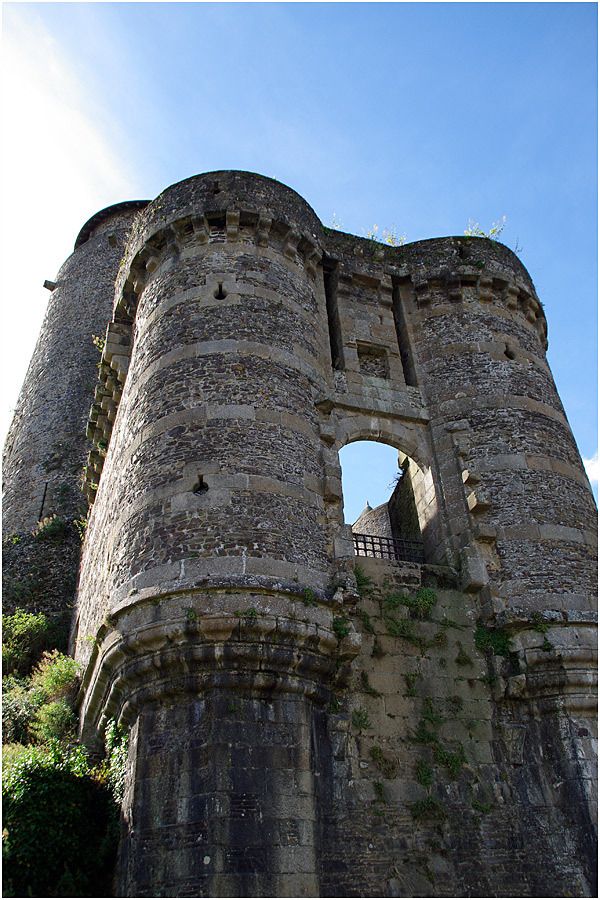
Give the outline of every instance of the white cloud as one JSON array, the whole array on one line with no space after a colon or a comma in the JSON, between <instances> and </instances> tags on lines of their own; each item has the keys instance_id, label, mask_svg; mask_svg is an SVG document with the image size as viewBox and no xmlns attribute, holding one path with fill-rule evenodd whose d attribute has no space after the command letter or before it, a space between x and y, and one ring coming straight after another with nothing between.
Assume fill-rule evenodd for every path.
<instances>
[{"instance_id":1,"label":"white cloud","mask_svg":"<svg viewBox=\"0 0 600 900\"><path fill-rule=\"evenodd\" d=\"M598 485L600 474L600 465L598 455L598 450L591 458L584 458L583 461L588 477L593 486Z\"/></svg>"},{"instance_id":2,"label":"white cloud","mask_svg":"<svg viewBox=\"0 0 600 900\"><path fill-rule=\"evenodd\" d=\"M114 135L102 133L93 120L100 118L96 103L84 93L81 77L64 57L58 44L30 10L16 11L13 6L9 23L5 15L3 43L2 131L4 136L2 155L2 205L3 291L2 404L0 408L0 438L8 426L45 311L48 295L42 286L44 279L52 280L65 258L72 252L74 241L81 226L96 210L121 200L135 198L135 186L110 140Z\"/></svg>"}]
</instances>

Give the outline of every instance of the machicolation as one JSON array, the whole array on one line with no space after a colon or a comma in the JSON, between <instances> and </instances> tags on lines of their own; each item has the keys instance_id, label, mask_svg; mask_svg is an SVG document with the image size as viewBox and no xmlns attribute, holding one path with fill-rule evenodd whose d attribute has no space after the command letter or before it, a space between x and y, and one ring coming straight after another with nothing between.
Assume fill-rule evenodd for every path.
<instances>
[{"instance_id":1,"label":"machicolation","mask_svg":"<svg viewBox=\"0 0 600 900\"><path fill-rule=\"evenodd\" d=\"M152 202L122 202L92 216L53 283L48 310L5 447L5 613L21 608L70 625L69 648L82 670L77 706L80 741L100 755L106 729L117 723L130 736L122 790L115 896L247 897L595 896L595 816L596 510L590 486L546 360L547 321L529 274L508 247L481 237L445 237L394 247L324 228L307 202L286 186L254 174L223 170L173 184ZM382 441L398 450L400 477L388 503L363 513L354 528L344 523L339 450L357 439Z\"/></svg>"}]
</instances>

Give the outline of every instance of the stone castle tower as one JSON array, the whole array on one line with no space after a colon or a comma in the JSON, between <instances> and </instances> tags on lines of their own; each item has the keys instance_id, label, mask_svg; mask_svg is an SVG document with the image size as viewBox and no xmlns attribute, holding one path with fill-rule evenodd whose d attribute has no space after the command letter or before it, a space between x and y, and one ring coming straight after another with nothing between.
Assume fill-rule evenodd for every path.
<instances>
[{"instance_id":1,"label":"stone castle tower","mask_svg":"<svg viewBox=\"0 0 600 900\"><path fill-rule=\"evenodd\" d=\"M448 237L394 247L326 229L300 195L275 181L250 173L223 171L186 179L150 202L121 203L99 212L85 225L53 288L45 321L6 445L4 531L28 535L43 516L78 517L82 467L91 511L82 551L71 542L58 559L44 561L52 577L46 601L67 609L80 568L70 647L82 666L81 733L87 744L100 745L105 724L113 717L131 730L117 896L594 896L595 503L546 359L546 320L529 275L510 249L482 238ZM385 511L366 511L358 534L344 523L338 450L351 441L380 440L397 448L403 475ZM37 566L38 544L24 540L7 566ZM106 335L99 366L91 335Z\"/></svg>"}]
</instances>

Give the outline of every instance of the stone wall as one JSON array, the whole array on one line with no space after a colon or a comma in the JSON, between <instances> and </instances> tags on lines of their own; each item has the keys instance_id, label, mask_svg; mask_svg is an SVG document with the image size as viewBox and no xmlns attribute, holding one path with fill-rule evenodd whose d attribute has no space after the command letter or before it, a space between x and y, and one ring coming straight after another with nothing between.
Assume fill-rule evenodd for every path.
<instances>
[{"instance_id":1,"label":"stone wall","mask_svg":"<svg viewBox=\"0 0 600 900\"><path fill-rule=\"evenodd\" d=\"M118 204L96 214L82 230L74 251L56 275L41 332L22 388L4 450L3 539L3 600L6 613L18 606L34 612L42 611L59 621L72 618L81 544L75 520L79 520L81 530L88 509L81 491L83 472L89 448L86 436L87 419L97 385L99 354L92 337L103 339L112 313L115 279L132 221L144 202ZM56 517L57 525L54 536L34 536L40 521Z\"/></svg>"},{"instance_id":2,"label":"stone wall","mask_svg":"<svg viewBox=\"0 0 600 900\"><path fill-rule=\"evenodd\" d=\"M176 184L138 212L120 266L93 258L94 241L111 243L102 214L82 229L79 250L101 267L103 291L116 278L115 301L108 327L86 433L91 441L83 485L91 508L81 564L73 649L85 669L81 698L81 736L93 746L111 717L130 727L131 738L118 884L123 896L478 896L594 895L592 851L594 811L595 505L546 360L546 320L529 275L509 248L482 238L441 238L396 248L324 229L309 205L289 188L248 172L215 172ZM360 559L366 571L356 576L351 527L344 524L339 449L361 439L387 442L411 463L391 505L409 510L424 540L425 566ZM59 404L50 417L59 424L47 437L29 378L11 439L10 483L32 483L16 491L33 518L48 448L63 429ZM39 389L54 397L61 343L53 326L52 352L38 351ZM83 425L66 415L65 426L75 443L59 464L74 472L81 463ZM90 321L79 314L77 292L65 297L64 313L80 340ZM89 393L76 388L78 417ZM93 276L73 270L84 290Z\"/></svg>"},{"instance_id":3,"label":"stone wall","mask_svg":"<svg viewBox=\"0 0 600 900\"><path fill-rule=\"evenodd\" d=\"M555 730L565 726L557 714L540 715L534 704L522 705L516 697L497 703L502 690L497 671L499 659L508 669L517 663L512 643L496 646L506 657L481 648L484 636L476 597L439 585L436 577L425 570L424 579L434 586L434 607L422 618L405 605L416 596L415 566L361 557L360 568L370 580L352 616L363 639L349 688L336 694L327 723L328 749L323 749L323 765L327 767L322 812L321 896L514 896L586 896L594 883L593 825L578 796L575 753L557 758ZM592 757L590 725L573 719L569 738L583 731L586 757ZM535 645L542 647L545 635L537 631Z\"/></svg>"}]
</instances>

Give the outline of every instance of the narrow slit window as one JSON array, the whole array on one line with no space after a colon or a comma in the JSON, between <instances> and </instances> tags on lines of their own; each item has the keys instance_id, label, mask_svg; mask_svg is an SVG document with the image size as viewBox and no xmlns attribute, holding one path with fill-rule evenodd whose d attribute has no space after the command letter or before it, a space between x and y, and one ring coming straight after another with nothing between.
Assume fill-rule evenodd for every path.
<instances>
[{"instance_id":1,"label":"narrow slit window","mask_svg":"<svg viewBox=\"0 0 600 900\"><path fill-rule=\"evenodd\" d=\"M324 285L332 365L335 370L343 371L345 367L341 326L337 298L338 276L338 263L332 260L325 260L323 268Z\"/></svg>"},{"instance_id":2,"label":"narrow slit window","mask_svg":"<svg viewBox=\"0 0 600 900\"><path fill-rule=\"evenodd\" d=\"M405 382L407 386L418 386L416 371L412 349L409 338L400 283L396 282L393 287L393 314L398 345Z\"/></svg>"}]
</instances>

